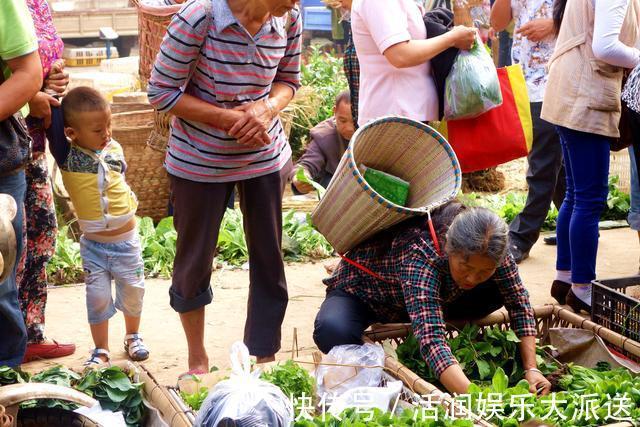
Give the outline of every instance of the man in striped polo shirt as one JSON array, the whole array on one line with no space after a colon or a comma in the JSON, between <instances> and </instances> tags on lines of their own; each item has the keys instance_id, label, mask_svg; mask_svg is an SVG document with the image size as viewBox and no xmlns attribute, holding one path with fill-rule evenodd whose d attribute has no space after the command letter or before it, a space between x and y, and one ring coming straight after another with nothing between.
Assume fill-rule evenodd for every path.
<instances>
[{"instance_id":1,"label":"man in striped polo shirt","mask_svg":"<svg viewBox=\"0 0 640 427\"><path fill-rule=\"evenodd\" d=\"M178 236L170 298L171 306L179 312L188 342L190 373L208 372L209 363L204 344L204 306L212 301L210 282L214 252L227 201L236 185L239 189L249 252L250 285L244 341L259 363L272 360L280 347L281 327L288 300L281 249L282 220L281 203L285 182L281 177L291 165L291 150L277 115L291 100L300 83L301 19L294 0L191 0L172 20L160 49L149 84L149 100L159 111L169 111L175 115L165 164L171 180L175 224Z\"/></svg>"}]
</instances>

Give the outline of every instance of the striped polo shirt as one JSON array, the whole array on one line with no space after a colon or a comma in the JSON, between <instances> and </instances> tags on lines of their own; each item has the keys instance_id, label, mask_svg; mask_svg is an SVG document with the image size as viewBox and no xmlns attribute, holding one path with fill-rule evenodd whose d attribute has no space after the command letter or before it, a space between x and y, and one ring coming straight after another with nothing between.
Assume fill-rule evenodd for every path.
<instances>
[{"instance_id":1,"label":"striped polo shirt","mask_svg":"<svg viewBox=\"0 0 640 427\"><path fill-rule=\"evenodd\" d=\"M149 101L160 111L169 111L183 94L187 93L218 107L230 109L246 103L268 98L273 82L287 84L295 91L300 85L301 24L299 10L293 10L282 18L271 17L254 36L250 35L232 13L226 0L191 0L176 14L168 28L153 69L148 89ZM227 182L248 179L279 171L292 156L280 119L275 119L268 130L272 143L259 149L242 145L224 131L204 123L174 118L165 164L168 172L176 177L203 182Z\"/></svg>"}]
</instances>

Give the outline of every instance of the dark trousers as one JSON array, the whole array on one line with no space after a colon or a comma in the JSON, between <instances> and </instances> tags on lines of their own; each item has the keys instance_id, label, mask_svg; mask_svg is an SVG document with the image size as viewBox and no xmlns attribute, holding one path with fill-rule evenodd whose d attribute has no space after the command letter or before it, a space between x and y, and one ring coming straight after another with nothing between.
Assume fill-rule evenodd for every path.
<instances>
[{"instance_id":1,"label":"dark trousers","mask_svg":"<svg viewBox=\"0 0 640 427\"><path fill-rule=\"evenodd\" d=\"M178 234L172 284L169 292L171 306L179 313L189 312L211 303L213 296L210 284L213 260L220 227L229 199L236 184L239 190L241 210L243 214L243 223L249 254L250 282L244 340L252 355L260 357L273 355L280 349L281 327L288 302L288 296L281 250L282 228L282 196L285 182L279 171L262 177L227 183L202 183L171 176L171 183L174 211L174 223Z\"/></svg>"},{"instance_id":2,"label":"dark trousers","mask_svg":"<svg viewBox=\"0 0 640 427\"><path fill-rule=\"evenodd\" d=\"M557 130L560 135L567 174L567 187L566 196L559 214L557 224L557 270L572 271L572 283L589 284L596 276L596 263L598 244L598 222L607 200L608 192L608 180L610 156L610 141L608 137L573 130L558 126Z\"/></svg>"},{"instance_id":3,"label":"dark trousers","mask_svg":"<svg viewBox=\"0 0 640 427\"><path fill-rule=\"evenodd\" d=\"M509 234L511 243L524 252L528 252L539 238L540 230L545 220L552 201L558 209L562 206L566 187L562 151L558 135L553 125L540 118L542 103L531 103L531 111L533 122L533 139L532 148L528 158L529 165L526 178L528 186L528 194L526 203L522 212L518 214L511 224Z\"/></svg>"},{"instance_id":4,"label":"dark trousers","mask_svg":"<svg viewBox=\"0 0 640 427\"><path fill-rule=\"evenodd\" d=\"M16 215L12 223L16 237L17 249L16 265L7 279L0 283L0 366L5 365L12 367L20 365L24 357L27 341L27 333L22 313L20 308L16 283L16 269L23 250L23 237L24 203L26 188L25 172L22 171L14 175L0 177L0 194L4 193L13 197L18 207Z\"/></svg>"},{"instance_id":5,"label":"dark trousers","mask_svg":"<svg viewBox=\"0 0 640 427\"><path fill-rule=\"evenodd\" d=\"M316 344L323 353L328 353L334 346L350 344L363 344L362 338L365 330L374 323L385 322L385 319L379 319L362 300L339 289L335 289L327 293L326 299L322 304L315 320L313 337ZM481 284L472 290L466 292L455 300L444 305L442 310L446 321L461 320L473 320L482 318L504 306L503 298L494 282L489 281Z\"/></svg>"}]
</instances>

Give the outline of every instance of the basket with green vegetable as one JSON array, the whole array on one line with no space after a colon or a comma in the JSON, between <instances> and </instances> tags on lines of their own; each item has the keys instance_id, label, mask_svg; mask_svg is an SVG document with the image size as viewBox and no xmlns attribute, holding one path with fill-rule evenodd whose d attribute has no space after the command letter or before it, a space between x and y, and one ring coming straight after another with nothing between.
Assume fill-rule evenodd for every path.
<instances>
[{"instance_id":1,"label":"basket with green vegetable","mask_svg":"<svg viewBox=\"0 0 640 427\"><path fill-rule=\"evenodd\" d=\"M435 130L424 124L400 117L383 117L366 124L356 131L324 195L312 215L313 223L338 253L344 253L369 237L412 216L423 215L440 205L456 197L461 187L461 173L457 158L447 141ZM372 170L392 176L401 184L408 183L408 194L404 193L396 201L406 200L404 206L382 196L359 168L361 164Z\"/></svg>"},{"instance_id":2,"label":"basket with green vegetable","mask_svg":"<svg viewBox=\"0 0 640 427\"><path fill-rule=\"evenodd\" d=\"M96 369L74 370L58 365L37 373L31 374L4 366L0 367L0 396L3 392L3 386L13 387L17 384L27 385L35 389L49 384L66 387L72 391L83 393L99 402L103 409L122 413L126 424L131 427L151 425L158 425L161 421L172 427L186 427L190 425L184 414L170 397L166 389L160 386L151 373L143 366L131 363L121 365L107 366ZM43 416L56 418L58 425L65 425L65 420L71 420L69 413L80 406L72 401L53 398L24 400L20 405L17 417L19 425L38 425L36 418L41 421Z\"/></svg>"},{"instance_id":3,"label":"basket with green vegetable","mask_svg":"<svg viewBox=\"0 0 640 427\"><path fill-rule=\"evenodd\" d=\"M527 396L521 404L529 408L531 413L519 420L493 415L480 414L488 423L502 427L517 427L520 421L539 418L559 427L611 425L632 426L640 419L640 378L623 368L611 370L598 364L597 368L587 368L572 364L565 365L555 360L546 347L542 346L538 354L538 366L553 383L556 400L564 400L562 404L556 401L562 414L545 417L551 397ZM485 318L474 322L474 326L455 324L448 325L448 338L453 351L465 373L473 381L468 395L471 412L479 414L474 410L490 392L509 397L529 394L528 383L522 381L522 371L515 355L517 338L509 328L509 316L502 312L497 312ZM419 394L428 394L438 389L433 375L420 355L418 347L411 335L411 326L407 324L377 325L366 335L368 340L383 343L387 351L385 365L412 390ZM539 343L547 344L553 328L566 328L590 331L603 341L609 349L632 360L640 360L640 344L559 306L546 305L534 309L538 333ZM607 410L606 401L610 402L628 397L631 404L629 411L631 419L618 424L616 419L603 417L598 422L579 415L581 396L593 395L601 415ZM513 405L508 404L495 406L506 414L512 414Z\"/></svg>"}]
</instances>

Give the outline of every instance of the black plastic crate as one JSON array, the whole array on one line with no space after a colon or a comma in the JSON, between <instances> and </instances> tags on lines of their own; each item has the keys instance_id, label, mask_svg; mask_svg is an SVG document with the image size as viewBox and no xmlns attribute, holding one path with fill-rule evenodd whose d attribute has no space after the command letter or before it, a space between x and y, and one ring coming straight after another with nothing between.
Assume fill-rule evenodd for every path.
<instances>
[{"instance_id":1,"label":"black plastic crate","mask_svg":"<svg viewBox=\"0 0 640 427\"><path fill-rule=\"evenodd\" d=\"M633 276L624 278L601 280L593 280L591 317L592 321L616 332L635 341L640 341L640 300L626 295L628 288L635 286L640 286L640 276Z\"/></svg>"}]
</instances>

